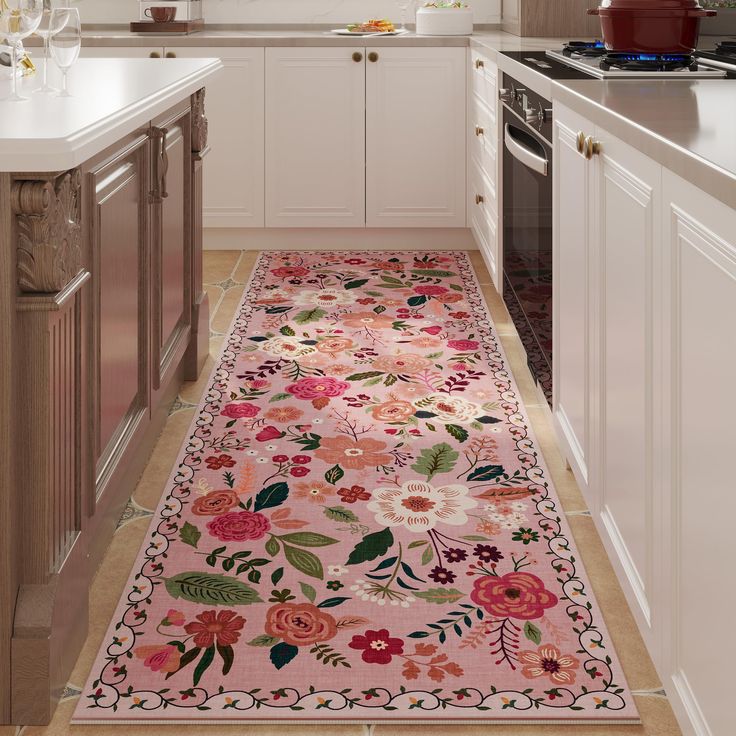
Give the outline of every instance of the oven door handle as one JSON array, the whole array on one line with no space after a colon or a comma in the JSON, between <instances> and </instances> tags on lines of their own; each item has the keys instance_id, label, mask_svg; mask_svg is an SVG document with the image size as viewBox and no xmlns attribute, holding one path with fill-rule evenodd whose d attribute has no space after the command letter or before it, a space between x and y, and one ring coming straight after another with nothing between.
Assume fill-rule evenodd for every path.
<instances>
[{"instance_id":1,"label":"oven door handle","mask_svg":"<svg viewBox=\"0 0 736 736\"><path fill-rule=\"evenodd\" d=\"M510 124L506 123L504 133L504 140L507 150L524 165L543 176L548 176L548 162L546 158L538 155L527 147L523 145L515 138L511 132Z\"/></svg>"}]
</instances>

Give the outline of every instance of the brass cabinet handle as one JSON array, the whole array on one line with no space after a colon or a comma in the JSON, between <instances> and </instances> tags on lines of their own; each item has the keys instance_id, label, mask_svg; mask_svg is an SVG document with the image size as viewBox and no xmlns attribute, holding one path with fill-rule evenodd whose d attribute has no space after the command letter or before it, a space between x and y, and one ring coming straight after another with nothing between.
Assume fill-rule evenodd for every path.
<instances>
[{"instance_id":1,"label":"brass cabinet handle","mask_svg":"<svg viewBox=\"0 0 736 736\"><path fill-rule=\"evenodd\" d=\"M480 126L475 126L475 135L478 136L484 135L484 128Z\"/></svg>"},{"instance_id":2,"label":"brass cabinet handle","mask_svg":"<svg viewBox=\"0 0 736 736\"><path fill-rule=\"evenodd\" d=\"M583 148L583 154L586 160L591 160L594 155L598 155L601 149L601 145L599 141L594 140L592 136L585 137Z\"/></svg>"},{"instance_id":3,"label":"brass cabinet handle","mask_svg":"<svg viewBox=\"0 0 736 736\"><path fill-rule=\"evenodd\" d=\"M376 52L370 52L368 55L368 59L369 61L374 63L378 61L379 57L378 53Z\"/></svg>"},{"instance_id":4,"label":"brass cabinet handle","mask_svg":"<svg viewBox=\"0 0 736 736\"><path fill-rule=\"evenodd\" d=\"M578 131L576 138L576 143L577 153L583 154L584 145L585 145L586 136L582 131Z\"/></svg>"},{"instance_id":5,"label":"brass cabinet handle","mask_svg":"<svg viewBox=\"0 0 736 736\"><path fill-rule=\"evenodd\" d=\"M168 58L176 58L176 53L171 51L169 51L165 53L165 57Z\"/></svg>"},{"instance_id":6,"label":"brass cabinet handle","mask_svg":"<svg viewBox=\"0 0 736 736\"><path fill-rule=\"evenodd\" d=\"M161 54L160 53L155 51L151 51L149 55L149 58L161 58Z\"/></svg>"},{"instance_id":7,"label":"brass cabinet handle","mask_svg":"<svg viewBox=\"0 0 736 736\"><path fill-rule=\"evenodd\" d=\"M154 127L151 134L153 138L157 143L157 149L154 154L153 166L154 170L153 178L154 182L154 189L152 193L152 202L159 202L168 197L166 179L169 163L167 149L167 138L168 130L165 128Z\"/></svg>"},{"instance_id":8,"label":"brass cabinet handle","mask_svg":"<svg viewBox=\"0 0 736 736\"><path fill-rule=\"evenodd\" d=\"M362 61L363 59L363 54L357 51L352 54L352 60L357 63Z\"/></svg>"},{"instance_id":9,"label":"brass cabinet handle","mask_svg":"<svg viewBox=\"0 0 736 736\"><path fill-rule=\"evenodd\" d=\"M475 60L475 68L477 69L484 68L484 61L479 58Z\"/></svg>"},{"instance_id":10,"label":"brass cabinet handle","mask_svg":"<svg viewBox=\"0 0 736 736\"><path fill-rule=\"evenodd\" d=\"M475 196L475 203L478 205L484 203L485 199L483 195L477 194Z\"/></svg>"}]
</instances>

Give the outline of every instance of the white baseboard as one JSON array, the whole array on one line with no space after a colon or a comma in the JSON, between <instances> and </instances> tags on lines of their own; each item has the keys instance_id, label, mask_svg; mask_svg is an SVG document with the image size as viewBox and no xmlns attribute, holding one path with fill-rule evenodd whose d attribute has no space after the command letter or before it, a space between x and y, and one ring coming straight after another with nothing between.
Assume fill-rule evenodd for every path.
<instances>
[{"instance_id":1,"label":"white baseboard","mask_svg":"<svg viewBox=\"0 0 736 736\"><path fill-rule=\"evenodd\" d=\"M313 228L205 228L203 232L203 246L205 250L361 250L367 249L386 250L476 250L477 246L469 228Z\"/></svg>"}]
</instances>

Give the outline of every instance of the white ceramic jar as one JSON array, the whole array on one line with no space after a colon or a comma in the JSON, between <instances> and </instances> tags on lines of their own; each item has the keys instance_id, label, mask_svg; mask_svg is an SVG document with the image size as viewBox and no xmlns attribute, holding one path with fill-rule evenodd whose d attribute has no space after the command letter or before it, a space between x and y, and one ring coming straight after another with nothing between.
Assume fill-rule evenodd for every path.
<instances>
[{"instance_id":1,"label":"white ceramic jar","mask_svg":"<svg viewBox=\"0 0 736 736\"><path fill-rule=\"evenodd\" d=\"M473 33L473 14L471 8L450 8L422 7L417 10L416 17L416 35L469 35Z\"/></svg>"}]
</instances>

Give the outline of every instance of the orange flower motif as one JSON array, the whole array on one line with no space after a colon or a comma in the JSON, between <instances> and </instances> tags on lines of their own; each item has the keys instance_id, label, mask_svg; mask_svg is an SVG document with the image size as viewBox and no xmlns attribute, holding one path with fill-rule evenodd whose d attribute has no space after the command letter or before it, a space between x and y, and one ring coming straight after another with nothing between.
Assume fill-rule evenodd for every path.
<instances>
[{"instance_id":1,"label":"orange flower motif","mask_svg":"<svg viewBox=\"0 0 736 736\"><path fill-rule=\"evenodd\" d=\"M349 349L355 346L355 344L352 339L341 337L326 337L318 342L316 346L317 350L320 352L334 355L338 353Z\"/></svg>"},{"instance_id":2,"label":"orange flower motif","mask_svg":"<svg viewBox=\"0 0 736 736\"><path fill-rule=\"evenodd\" d=\"M406 401L396 400L384 402L370 408L370 412L376 421L395 423L404 423L415 413L416 409L412 404Z\"/></svg>"},{"instance_id":3,"label":"orange flower motif","mask_svg":"<svg viewBox=\"0 0 736 736\"><path fill-rule=\"evenodd\" d=\"M233 490L223 490L221 491L212 491L203 496L198 498L193 502L191 510L194 515L203 516L214 516L224 514L239 504L239 500L238 496Z\"/></svg>"},{"instance_id":4,"label":"orange flower motif","mask_svg":"<svg viewBox=\"0 0 736 736\"><path fill-rule=\"evenodd\" d=\"M180 662L180 653L173 645L145 645L137 647L134 651L135 656L144 660L144 665L155 672L160 671L167 673L173 673L178 669Z\"/></svg>"},{"instance_id":5,"label":"orange flower motif","mask_svg":"<svg viewBox=\"0 0 736 736\"><path fill-rule=\"evenodd\" d=\"M343 324L348 327L355 328L367 328L375 330L392 328L393 324L393 318L383 315L379 315L372 311L356 311L345 315L342 319Z\"/></svg>"},{"instance_id":6,"label":"orange flower motif","mask_svg":"<svg viewBox=\"0 0 736 736\"><path fill-rule=\"evenodd\" d=\"M324 503L329 495L333 495L335 491L334 487L318 479L312 481L296 483L293 493L293 497L301 499L307 499L315 503Z\"/></svg>"},{"instance_id":7,"label":"orange flower motif","mask_svg":"<svg viewBox=\"0 0 736 736\"><path fill-rule=\"evenodd\" d=\"M434 348L438 347L442 344L442 340L429 336L420 336L411 340L411 344L417 347L424 348Z\"/></svg>"},{"instance_id":8,"label":"orange flower motif","mask_svg":"<svg viewBox=\"0 0 736 736\"><path fill-rule=\"evenodd\" d=\"M432 366L432 361L420 355L412 354L406 354L397 355L385 355L375 358L372 362L373 369L384 371L391 374L413 375L422 371Z\"/></svg>"},{"instance_id":9,"label":"orange flower motif","mask_svg":"<svg viewBox=\"0 0 736 736\"><path fill-rule=\"evenodd\" d=\"M295 407L285 406L280 407L273 407L264 413L265 418L275 422L285 423L297 421L302 417L303 411Z\"/></svg>"},{"instance_id":10,"label":"orange flower motif","mask_svg":"<svg viewBox=\"0 0 736 736\"><path fill-rule=\"evenodd\" d=\"M510 617L515 619L528 620L540 618L544 615L546 609L556 606L558 602L557 596L546 588L543 581L534 574L522 571L508 573L500 577L490 576L481 576L475 580L473 590L470 595L472 601L481 606L491 615L500 618Z\"/></svg>"},{"instance_id":11,"label":"orange flower motif","mask_svg":"<svg viewBox=\"0 0 736 736\"><path fill-rule=\"evenodd\" d=\"M575 682L576 674L580 664L577 658L569 654L562 655L559 649L554 646L546 644L539 647L537 651L526 650L519 653L518 660L523 666L521 672L528 680L544 676L548 676L553 683L563 685L569 685Z\"/></svg>"},{"instance_id":12,"label":"orange flower motif","mask_svg":"<svg viewBox=\"0 0 736 736\"><path fill-rule=\"evenodd\" d=\"M387 447L386 443L376 440L362 437L357 440L345 436L322 438L320 447L315 451L315 455L320 459L330 464L340 464L344 469L357 470L373 467L392 464L393 456L382 451Z\"/></svg>"},{"instance_id":13,"label":"orange flower motif","mask_svg":"<svg viewBox=\"0 0 736 736\"><path fill-rule=\"evenodd\" d=\"M296 646L307 646L332 639L337 634L337 624L333 617L311 603L283 603L272 606L266 614L265 630L268 635L280 638L286 643Z\"/></svg>"}]
</instances>

